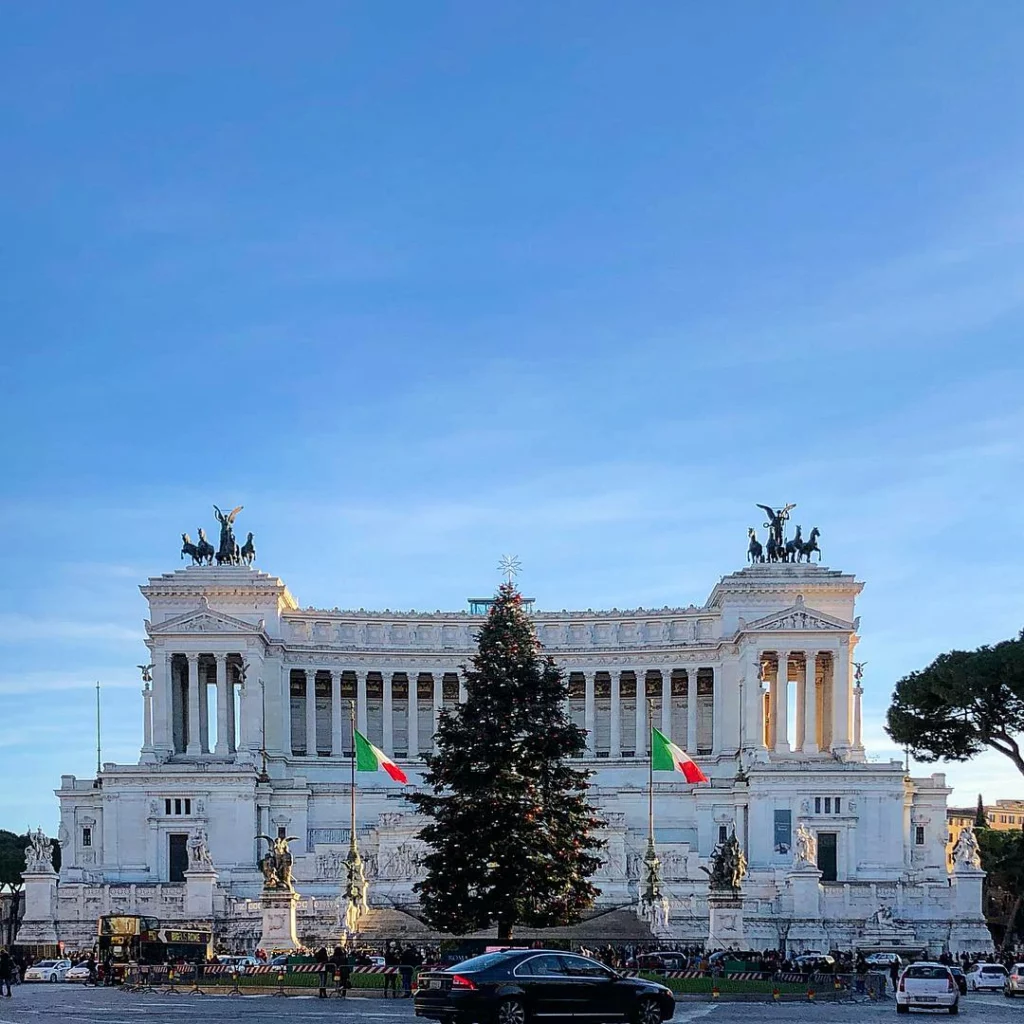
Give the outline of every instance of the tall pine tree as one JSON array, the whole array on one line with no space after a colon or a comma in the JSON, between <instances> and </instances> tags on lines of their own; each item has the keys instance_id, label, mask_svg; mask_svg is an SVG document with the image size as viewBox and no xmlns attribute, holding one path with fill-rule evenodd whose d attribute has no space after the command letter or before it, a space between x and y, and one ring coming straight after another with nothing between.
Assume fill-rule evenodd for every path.
<instances>
[{"instance_id":1,"label":"tall pine tree","mask_svg":"<svg viewBox=\"0 0 1024 1024\"><path fill-rule=\"evenodd\" d=\"M442 715L437 734L437 753L426 755L425 792L409 796L419 811L433 819L419 834L430 849L423 862L427 876L416 885L427 922L440 930L462 935L497 924L499 940L509 940L517 926L542 927L575 922L593 903L598 891L588 880L600 863L596 853L602 844L592 833L602 825L587 799L588 773L572 766L569 759L585 750L585 733L566 716L567 681L552 659L541 657L539 641L514 584L503 584L478 635L478 650L471 670L464 671L467 702Z\"/></svg>"}]
</instances>

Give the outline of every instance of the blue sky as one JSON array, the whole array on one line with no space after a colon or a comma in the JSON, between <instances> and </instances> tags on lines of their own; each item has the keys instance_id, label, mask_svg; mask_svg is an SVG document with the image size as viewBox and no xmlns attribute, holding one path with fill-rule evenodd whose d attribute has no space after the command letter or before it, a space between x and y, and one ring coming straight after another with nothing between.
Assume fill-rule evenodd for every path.
<instances>
[{"instance_id":1,"label":"blue sky","mask_svg":"<svg viewBox=\"0 0 1024 1024\"><path fill-rule=\"evenodd\" d=\"M105 759L134 759L141 739L142 580L178 566L179 533L213 525L210 504L246 505L238 526L255 531L262 568L283 576L303 605L450 609L495 585L497 555L514 550L524 561L523 585L543 608L682 605L705 599L719 574L741 567L756 503L798 502L795 521L821 527L825 561L867 581L861 603L869 743L886 754L880 723L893 681L945 649L1004 639L1022 627L1022 328L1024 324L1024 140L1020 128L1024 11L1017 2L624 4L38 3L6 8L1 43L0 272L3 588L0 592L0 827L55 826L58 775L92 770L92 682L104 680ZM1021 778L995 754L947 771L961 801L1021 795Z\"/></svg>"}]
</instances>

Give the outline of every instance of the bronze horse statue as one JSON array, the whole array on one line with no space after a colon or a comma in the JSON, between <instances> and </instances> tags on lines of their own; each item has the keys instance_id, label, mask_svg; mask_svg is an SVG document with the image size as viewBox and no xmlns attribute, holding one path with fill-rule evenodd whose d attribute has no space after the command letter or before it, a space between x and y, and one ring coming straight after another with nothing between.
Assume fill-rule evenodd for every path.
<instances>
[{"instance_id":1,"label":"bronze horse statue","mask_svg":"<svg viewBox=\"0 0 1024 1024\"><path fill-rule=\"evenodd\" d=\"M245 543L240 550L240 561L247 566L251 566L254 560L256 552L253 540L253 533L249 532Z\"/></svg>"},{"instance_id":2,"label":"bronze horse statue","mask_svg":"<svg viewBox=\"0 0 1024 1024\"><path fill-rule=\"evenodd\" d=\"M765 560L762 544L757 540L754 528L748 528L748 532L749 542L747 555L748 559L752 564L763 563Z\"/></svg>"},{"instance_id":3,"label":"bronze horse statue","mask_svg":"<svg viewBox=\"0 0 1024 1024\"><path fill-rule=\"evenodd\" d=\"M188 554L192 559L192 564L201 564L201 560L198 547L192 543L188 534L183 532L182 539L181 560Z\"/></svg>"},{"instance_id":4,"label":"bronze horse statue","mask_svg":"<svg viewBox=\"0 0 1024 1024\"><path fill-rule=\"evenodd\" d=\"M797 524L795 535L785 546L785 556L783 560L787 562L797 562L804 542L802 536L802 527Z\"/></svg>"},{"instance_id":5,"label":"bronze horse statue","mask_svg":"<svg viewBox=\"0 0 1024 1024\"><path fill-rule=\"evenodd\" d=\"M823 555L817 542L820 535L820 530L815 526L811 532L807 541L802 542L797 557L797 561L805 558L808 563L810 563L812 553L816 551L819 556L819 564Z\"/></svg>"},{"instance_id":6,"label":"bronze horse statue","mask_svg":"<svg viewBox=\"0 0 1024 1024\"><path fill-rule=\"evenodd\" d=\"M198 533L198 543L196 546L200 564L212 565L215 553L213 546L207 539L203 528L199 528Z\"/></svg>"}]
</instances>

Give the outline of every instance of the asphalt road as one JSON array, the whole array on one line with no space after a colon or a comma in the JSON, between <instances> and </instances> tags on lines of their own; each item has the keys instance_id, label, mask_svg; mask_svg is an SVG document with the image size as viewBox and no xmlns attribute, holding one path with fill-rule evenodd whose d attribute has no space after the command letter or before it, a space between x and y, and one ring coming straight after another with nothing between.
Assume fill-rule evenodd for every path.
<instances>
[{"instance_id":1,"label":"asphalt road","mask_svg":"<svg viewBox=\"0 0 1024 1024\"><path fill-rule=\"evenodd\" d=\"M0 998L0 1024L190 1024L197 1020L212 1024L235 1022L244 1016L246 1024L278 1024L309 1020L310 1024L339 1020L383 1024L414 1021L411 1002L360 998L322 1001L313 996L278 998L266 996L245 997L133 994L116 989L83 989L77 985L16 985L12 999ZM783 1024L895 1024L895 1005L891 999L880 1003L713 1003L678 1003L673 1021L685 1024L749 1024L753 1018L760 1024ZM961 1000L961 1014L987 1024L1024 1024L1024 1000L1007 1000L1002 995L971 994ZM934 1015L914 1012L912 1019Z\"/></svg>"}]
</instances>

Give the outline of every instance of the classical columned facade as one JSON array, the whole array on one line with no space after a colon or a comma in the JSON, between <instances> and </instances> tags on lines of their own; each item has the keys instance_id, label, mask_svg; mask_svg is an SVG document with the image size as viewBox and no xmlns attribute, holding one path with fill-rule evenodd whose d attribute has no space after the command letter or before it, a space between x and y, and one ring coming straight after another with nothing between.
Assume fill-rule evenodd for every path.
<instances>
[{"instance_id":1,"label":"classical columned facade","mask_svg":"<svg viewBox=\"0 0 1024 1024\"><path fill-rule=\"evenodd\" d=\"M530 609L541 645L566 675L568 714L585 732L581 763L592 771L593 797L605 822L604 862L596 878L602 907L628 905L638 897L647 827L646 785L650 728L655 726L694 756L710 782L696 787L671 772L655 777L656 839L677 939L702 942L707 935L706 866L715 844L734 831L748 856L751 942L777 946L776 920L791 914L785 881L797 826L809 829L820 842L820 915L836 938L861 932L881 903L898 904L923 943L950 934L944 776L907 779L901 762L868 763L862 746L861 687L851 668L860 628L854 605L863 585L852 576L814 564L759 564L722 577L703 603L669 608L573 612ZM152 667L142 693L139 764L105 766L100 785L65 775L60 786L63 915L83 931L97 892L130 894L136 910L174 917L183 877L181 854L193 829L206 833L232 935L244 946L247 901L259 892L257 833L293 835L297 886L319 907L339 894L348 842L351 723L401 765L417 787L441 716L467 699L463 674L488 602L474 599L466 610L428 613L302 608L279 578L247 567L201 565L154 577L141 589L151 608L145 634ZM357 827L377 907L415 906L421 827L398 788L384 774L360 776ZM308 908L310 935L330 940L327 918Z\"/></svg>"}]
</instances>

